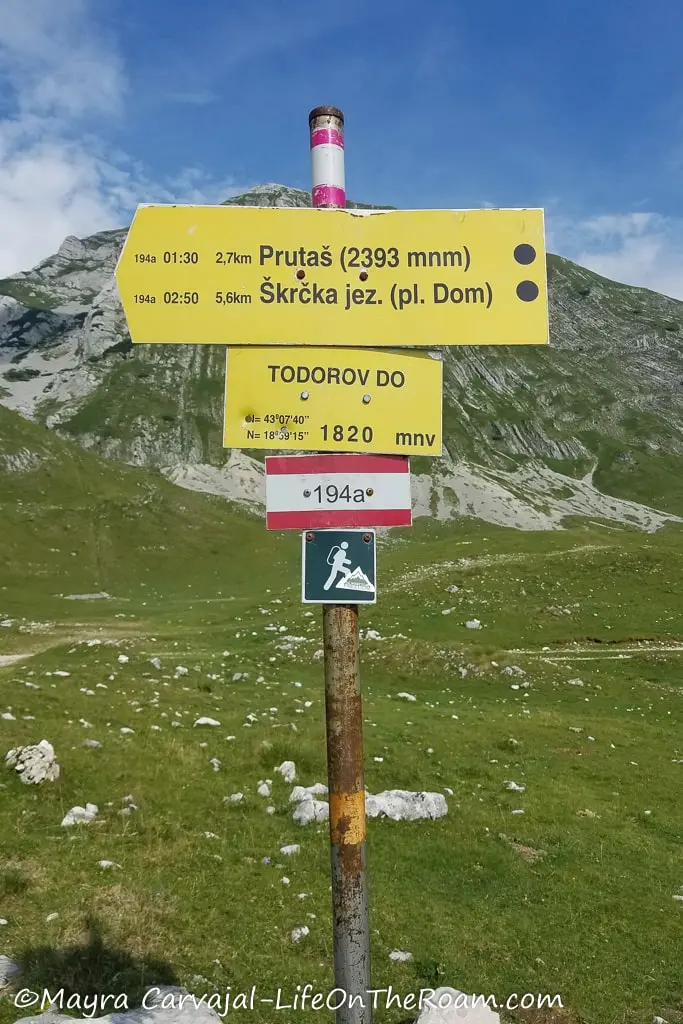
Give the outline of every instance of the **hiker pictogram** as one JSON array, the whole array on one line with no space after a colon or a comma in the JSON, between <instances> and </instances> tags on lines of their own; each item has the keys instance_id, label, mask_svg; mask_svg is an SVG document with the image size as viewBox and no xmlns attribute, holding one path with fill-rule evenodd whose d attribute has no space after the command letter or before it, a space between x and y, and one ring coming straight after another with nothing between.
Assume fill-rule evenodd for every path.
<instances>
[{"instance_id":1,"label":"hiker pictogram","mask_svg":"<svg viewBox=\"0 0 683 1024\"><path fill-rule=\"evenodd\" d=\"M322 529L318 531L309 531L303 535L302 595L304 602L321 603L376 602L375 536L373 531L352 529L343 531Z\"/></svg>"}]
</instances>

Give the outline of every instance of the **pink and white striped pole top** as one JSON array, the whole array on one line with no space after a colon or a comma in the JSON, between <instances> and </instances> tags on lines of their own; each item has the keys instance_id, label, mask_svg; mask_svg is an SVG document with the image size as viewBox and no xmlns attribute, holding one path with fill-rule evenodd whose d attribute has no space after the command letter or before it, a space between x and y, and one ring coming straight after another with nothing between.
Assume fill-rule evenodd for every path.
<instances>
[{"instance_id":1,"label":"pink and white striped pole top","mask_svg":"<svg viewBox=\"0 0 683 1024\"><path fill-rule=\"evenodd\" d=\"M332 106L321 106L313 109L309 115L312 182L312 207L345 208L344 137L344 116L341 110Z\"/></svg>"}]
</instances>

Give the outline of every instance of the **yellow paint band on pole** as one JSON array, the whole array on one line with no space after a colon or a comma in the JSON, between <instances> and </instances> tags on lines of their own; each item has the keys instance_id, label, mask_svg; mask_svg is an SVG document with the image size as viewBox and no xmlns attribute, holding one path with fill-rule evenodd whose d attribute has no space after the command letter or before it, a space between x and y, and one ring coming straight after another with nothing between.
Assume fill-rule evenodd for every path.
<instances>
[{"instance_id":1,"label":"yellow paint band on pole","mask_svg":"<svg viewBox=\"0 0 683 1024\"><path fill-rule=\"evenodd\" d=\"M331 843L348 844L358 844L364 841L366 837L365 796L364 790L353 793L330 793L329 798Z\"/></svg>"}]
</instances>

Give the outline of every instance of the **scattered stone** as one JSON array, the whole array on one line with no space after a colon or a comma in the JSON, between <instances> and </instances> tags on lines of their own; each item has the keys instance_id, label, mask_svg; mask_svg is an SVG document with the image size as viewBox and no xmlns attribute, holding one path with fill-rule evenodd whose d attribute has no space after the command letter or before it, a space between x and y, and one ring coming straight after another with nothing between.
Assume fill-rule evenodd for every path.
<instances>
[{"instance_id":1,"label":"scattered stone","mask_svg":"<svg viewBox=\"0 0 683 1024\"><path fill-rule=\"evenodd\" d=\"M194 723L194 727L201 726L220 726L221 724L218 720L208 717L199 717Z\"/></svg>"},{"instance_id":2,"label":"scattered stone","mask_svg":"<svg viewBox=\"0 0 683 1024\"><path fill-rule=\"evenodd\" d=\"M393 961L400 962L408 962L413 960L413 955L409 952L398 950L393 950L389 955L389 959Z\"/></svg>"},{"instance_id":3,"label":"scattered stone","mask_svg":"<svg viewBox=\"0 0 683 1024\"><path fill-rule=\"evenodd\" d=\"M293 942L298 942L305 937L309 935L309 928L306 926L301 926L293 929L291 933L291 937Z\"/></svg>"},{"instance_id":4,"label":"scattered stone","mask_svg":"<svg viewBox=\"0 0 683 1024\"><path fill-rule=\"evenodd\" d=\"M120 664L125 664L129 662L129 658L128 656L124 654L120 654L117 659Z\"/></svg>"},{"instance_id":5,"label":"scattered stone","mask_svg":"<svg viewBox=\"0 0 683 1024\"><path fill-rule=\"evenodd\" d=\"M413 702L417 700L416 696L406 692L400 692L397 696L411 702Z\"/></svg>"},{"instance_id":6,"label":"scattered stone","mask_svg":"<svg viewBox=\"0 0 683 1024\"><path fill-rule=\"evenodd\" d=\"M468 620L465 624L466 628L471 629L480 629L482 628L480 620L476 619Z\"/></svg>"},{"instance_id":7,"label":"scattered stone","mask_svg":"<svg viewBox=\"0 0 683 1024\"><path fill-rule=\"evenodd\" d=\"M0 955L0 989L12 981L17 979L21 974L23 969L22 964L5 955Z\"/></svg>"},{"instance_id":8,"label":"scattered stone","mask_svg":"<svg viewBox=\"0 0 683 1024\"><path fill-rule=\"evenodd\" d=\"M212 758L209 762L213 768L214 772L219 772L222 766L222 762L217 758Z\"/></svg>"},{"instance_id":9,"label":"scattered stone","mask_svg":"<svg viewBox=\"0 0 683 1024\"><path fill-rule=\"evenodd\" d=\"M309 797L298 804L293 814L293 821L297 824L302 826L314 822L322 822L328 820L329 816L329 804L325 801L320 801Z\"/></svg>"},{"instance_id":10,"label":"scattered stone","mask_svg":"<svg viewBox=\"0 0 683 1024\"><path fill-rule=\"evenodd\" d=\"M577 815L583 817L594 819L600 819L601 816L589 809L584 809L577 811Z\"/></svg>"},{"instance_id":11,"label":"scattered stone","mask_svg":"<svg viewBox=\"0 0 683 1024\"><path fill-rule=\"evenodd\" d=\"M284 856L291 856L300 853L300 844L291 844L289 845L285 845L280 848L280 853Z\"/></svg>"},{"instance_id":12,"label":"scattered stone","mask_svg":"<svg viewBox=\"0 0 683 1024\"><path fill-rule=\"evenodd\" d=\"M285 782L289 784L293 783L296 778L296 772L295 763L292 761L284 761L280 766L273 768L277 773L281 774Z\"/></svg>"},{"instance_id":13,"label":"scattered stone","mask_svg":"<svg viewBox=\"0 0 683 1024\"><path fill-rule=\"evenodd\" d=\"M525 784L519 784L511 780L506 780L508 781L504 781L504 786L506 790L521 793L525 792L526 786Z\"/></svg>"},{"instance_id":14,"label":"scattered stone","mask_svg":"<svg viewBox=\"0 0 683 1024\"><path fill-rule=\"evenodd\" d=\"M134 730L128 727L122 727L120 730L120 734L125 735L127 735L134 734Z\"/></svg>"},{"instance_id":15,"label":"scattered stone","mask_svg":"<svg viewBox=\"0 0 683 1024\"><path fill-rule=\"evenodd\" d=\"M108 860L99 860L98 863L98 867L103 870L121 869L121 865L115 862Z\"/></svg>"},{"instance_id":16,"label":"scattered stone","mask_svg":"<svg viewBox=\"0 0 683 1024\"><path fill-rule=\"evenodd\" d=\"M102 744L98 741L93 739L87 739L83 741L83 746L92 749L97 749L101 748Z\"/></svg>"},{"instance_id":17,"label":"scattered stone","mask_svg":"<svg viewBox=\"0 0 683 1024\"><path fill-rule=\"evenodd\" d=\"M402 820L437 819L446 815L449 810L444 796L439 793L390 790L374 795L366 792L366 813L369 818L386 817L396 821Z\"/></svg>"},{"instance_id":18,"label":"scattered stone","mask_svg":"<svg viewBox=\"0 0 683 1024\"><path fill-rule=\"evenodd\" d=\"M46 740L41 740L37 745L14 748L7 753L5 760L10 768L15 768L16 772L20 774L22 782L29 784L39 784L45 781L54 781L59 777L60 767L55 758L54 747Z\"/></svg>"},{"instance_id":19,"label":"scattered stone","mask_svg":"<svg viewBox=\"0 0 683 1024\"><path fill-rule=\"evenodd\" d=\"M159 658L157 657L153 657L149 659L149 660L152 665L155 669L160 670L161 668L161 662Z\"/></svg>"},{"instance_id":20,"label":"scattered stone","mask_svg":"<svg viewBox=\"0 0 683 1024\"><path fill-rule=\"evenodd\" d=\"M57 919L60 915L56 912L55 912L48 914L44 920L48 923L52 921Z\"/></svg>"},{"instance_id":21,"label":"scattered stone","mask_svg":"<svg viewBox=\"0 0 683 1024\"><path fill-rule=\"evenodd\" d=\"M78 823L88 823L92 822L98 813L98 806L87 802L86 807L76 806L67 812L61 823L61 826L68 827Z\"/></svg>"},{"instance_id":22,"label":"scattered stone","mask_svg":"<svg viewBox=\"0 0 683 1024\"><path fill-rule=\"evenodd\" d=\"M271 794L272 784L271 780L264 781L259 781L258 785L257 790L258 795L265 798L270 797Z\"/></svg>"},{"instance_id":23,"label":"scattered stone","mask_svg":"<svg viewBox=\"0 0 683 1024\"><path fill-rule=\"evenodd\" d=\"M238 792L225 797L223 802L227 802L231 803L236 804L243 802L244 798L244 794L242 792Z\"/></svg>"}]
</instances>

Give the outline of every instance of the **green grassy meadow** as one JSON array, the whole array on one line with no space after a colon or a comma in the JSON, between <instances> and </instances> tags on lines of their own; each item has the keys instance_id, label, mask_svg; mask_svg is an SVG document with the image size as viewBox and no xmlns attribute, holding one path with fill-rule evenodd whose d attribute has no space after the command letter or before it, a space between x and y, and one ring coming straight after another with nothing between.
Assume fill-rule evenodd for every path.
<instances>
[{"instance_id":1,"label":"green grassy meadow","mask_svg":"<svg viewBox=\"0 0 683 1024\"><path fill-rule=\"evenodd\" d=\"M2 764L0 778L0 950L24 962L28 988L137 994L156 981L179 984L196 993L258 989L260 995L293 994L298 983L325 992L333 987L327 824L300 827L291 820L290 787L272 769L287 758L297 763L297 784L326 783L321 611L299 603L299 536L267 534L261 520L132 468L104 465L86 453L64 447L51 477L6 473L0 503L0 655L28 655L0 669L1 752L46 738L54 745L61 772L58 782L29 787ZM445 528L422 521L379 542L379 603L361 611L361 627L381 635L361 641L367 789L450 790L447 817L433 822L368 822L373 987L407 993L442 984L503 999L512 993L560 993L566 1019L600 1023L683 1019L683 870L682 846L683 532L672 527L651 535L577 522L564 532L529 534L464 519ZM321 1019L312 1011L278 1013L259 1005L242 1015L253 1021ZM69 807L97 803L95 822L66 829L59 824ZM11 994L0 999L1 1024L35 1011L15 1009ZM404 1022L417 1014L395 1009L375 1012L377 1021ZM67 600L68 595L103 592L105 600ZM273 779L271 798L257 795L258 782ZM199 715L217 719L220 727L193 727ZM412 952L410 963L390 961L394 949ZM295 945L290 931L304 924L311 932ZM300 843L300 855L281 856L281 845ZM507 779L527 786L524 793L506 791ZM223 801L238 790L246 796L240 805ZM128 796L137 809L122 814ZM103 871L101 859L121 866Z\"/></svg>"}]
</instances>

